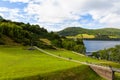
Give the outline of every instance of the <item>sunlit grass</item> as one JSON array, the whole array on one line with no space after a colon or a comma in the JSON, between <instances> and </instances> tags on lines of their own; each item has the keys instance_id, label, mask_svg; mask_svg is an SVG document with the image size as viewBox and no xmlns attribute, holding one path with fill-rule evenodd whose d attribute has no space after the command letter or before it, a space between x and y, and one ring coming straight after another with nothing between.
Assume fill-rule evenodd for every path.
<instances>
[{"instance_id":1,"label":"sunlit grass","mask_svg":"<svg viewBox=\"0 0 120 80\"><path fill-rule=\"evenodd\" d=\"M84 34L79 34L75 36L67 36L67 38L95 38L95 36L94 35Z\"/></svg>"},{"instance_id":2,"label":"sunlit grass","mask_svg":"<svg viewBox=\"0 0 120 80\"><path fill-rule=\"evenodd\" d=\"M0 79L3 78L14 78L27 76L40 74L52 72L53 71L66 69L77 66L81 65L79 64L63 60L56 58L50 56L40 52L36 50L28 50L21 47L11 47L13 48L5 47L0 47Z\"/></svg>"},{"instance_id":3,"label":"sunlit grass","mask_svg":"<svg viewBox=\"0 0 120 80\"><path fill-rule=\"evenodd\" d=\"M45 50L51 53L62 57L71 58L75 60L81 61L82 62L86 62L99 65L106 66L111 66L115 68L120 68L120 64L118 63L113 62L104 60L100 60L93 58L81 55L76 54L72 51L64 50ZM120 80L120 73L116 73L115 76L115 80Z\"/></svg>"},{"instance_id":4,"label":"sunlit grass","mask_svg":"<svg viewBox=\"0 0 120 80\"><path fill-rule=\"evenodd\" d=\"M82 38L95 38L95 36L94 35L84 34L79 34L75 36L78 37L82 36Z\"/></svg>"},{"instance_id":5,"label":"sunlit grass","mask_svg":"<svg viewBox=\"0 0 120 80\"><path fill-rule=\"evenodd\" d=\"M120 68L120 64L118 63L113 62L104 60L101 60L89 57L81 55L75 54L73 51L63 50L58 49L60 50L56 50L50 49L52 50L45 50L51 53L62 57L71 58L75 60L82 61L80 62L85 62L97 64L107 66L111 66L116 68Z\"/></svg>"},{"instance_id":6,"label":"sunlit grass","mask_svg":"<svg viewBox=\"0 0 120 80\"><path fill-rule=\"evenodd\" d=\"M82 80L94 80L92 79L98 80L102 80L102 78L100 77L86 65L84 65L76 63L69 61L64 60L50 56L41 52L37 50L28 50L28 48L26 47L2 46L0 46L0 80L11 80L15 79L22 80L64 80L75 80L73 79ZM85 76L86 74L87 76L87 77ZM87 71L89 72L86 72ZM85 72L87 73L84 73Z\"/></svg>"}]
</instances>

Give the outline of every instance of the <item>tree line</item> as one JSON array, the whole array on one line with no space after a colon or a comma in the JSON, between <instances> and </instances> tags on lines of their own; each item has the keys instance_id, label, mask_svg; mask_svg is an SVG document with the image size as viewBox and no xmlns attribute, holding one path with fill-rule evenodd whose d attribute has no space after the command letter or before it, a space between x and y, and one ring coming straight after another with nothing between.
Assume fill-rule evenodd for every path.
<instances>
[{"instance_id":1,"label":"tree line","mask_svg":"<svg viewBox=\"0 0 120 80\"><path fill-rule=\"evenodd\" d=\"M119 62L120 64L120 45L116 45L115 47L107 49L102 50L95 52L94 51L92 55L97 58L99 59L103 59L111 61Z\"/></svg>"}]
</instances>

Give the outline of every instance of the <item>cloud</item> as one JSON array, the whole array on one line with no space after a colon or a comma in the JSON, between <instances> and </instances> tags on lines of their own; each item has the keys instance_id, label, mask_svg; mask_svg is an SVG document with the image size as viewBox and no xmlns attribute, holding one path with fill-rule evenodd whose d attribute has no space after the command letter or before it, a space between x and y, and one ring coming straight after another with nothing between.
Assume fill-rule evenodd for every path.
<instances>
[{"instance_id":1,"label":"cloud","mask_svg":"<svg viewBox=\"0 0 120 80\"><path fill-rule=\"evenodd\" d=\"M6 19L12 20L15 21L21 21L20 18L24 18L24 17L21 13L20 15L21 10L17 8L12 9L10 8L4 7L0 7L0 15Z\"/></svg>"},{"instance_id":2,"label":"cloud","mask_svg":"<svg viewBox=\"0 0 120 80\"><path fill-rule=\"evenodd\" d=\"M116 18L118 17L119 18L120 13L119 15L120 10L119 12L120 6L119 8L120 1L112 0L111 1L107 0L41 0L43 1L36 0L41 3L37 4L33 1L32 2L28 4L27 8L25 8L25 10L28 14L32 15L36 15L37 18L38 16L38 22L45 22L53 24L54 23L59 23L63 22L64 23L64 21L69 20L76 20L76 24L77 23L81 24L82 27L82 23L77 21L78 20L82 18L80 17L84 15L87 14L91 15L94 20L92 23L96 22L95 21L99 22L103 26L103 24L107 24L103 27L112 25L114 26L114 24L118 24L116 26L120 27L119 26L119 22L120 20ZM96 25L95 23L94 27ZM88 24L90 24L89 22ZM64 24L62 25L64 26ZM72 25L72 22L71 23ZM66 24L67 26L67 23Z\"/></svg>"},{"instance_id":3,"label":"cloud","mask_svg":"<svg viewBox=\"0 0 120 80\"><path fill-rule=\"evenodd\" d=\"M65 1L61 0L62 1L58 0L59 1L55 0L46 0L38 4L34 3L34 0L33 2L28 4L27 8L25 8L25 12L26 12L31 15L36 15L37 18L38 16L39 21L42 22L43 22L58 23L63 21L67 19L72 20L70 19L75 19L75 20L79 19L79 16L77 15L72 14L73 10L71 5L70 7L71 3L65 2L68 4L64 4Z\"/></svg>"},{"instance_id":4,"label":"cloud","mask_svg":"<svg viewBox=\"0 0 120 80\"><path fill-rule=\"evenodd\" d=\"M26 7L23 9L22 10L23 13L20 14L20 10L15 9L15 11L11 9L7 11L13 11L10 14L9 18L15 19L19 18L18 14L19 15L24 18L28 18L26 20L26 22L34 23L32 24L37 23L46 28L50 30L60 30L66 27L71 26L80 26L88 28L107 27L115 27L120 28L120 18L119 20L120 14L120 1L116 0L5 0L11 2L11 3L15 3L19 2L23 3L27 3ZM6 10L3 8L2 10L0 9L2 11ZM84 17L82 16L88 16L86 17L82 18ZM87 18L89 17L90 19Z\"/></svg>"},{"instance_id":5,"label":"cloud","mask_svg":"<svg viewBox=\"0 0 120 80\"><path fill-rule=\"evenodd\" d=\"M12 3L18 2L27 3L32 0L2 0L4 1L8 1Z\"/></svg>"},{"instance_id":6,"label":"cloud","mask_svg":"<svg viewBox=\"0 0 120 80\"><path fill-rule=\"evenodd\" d=\"M106 23L107 26L112 27L120 27L120 15L119 15L115 13L111 13L107 15L101 19L100 20L101 23Z\"/></svg>"}]
</instances>

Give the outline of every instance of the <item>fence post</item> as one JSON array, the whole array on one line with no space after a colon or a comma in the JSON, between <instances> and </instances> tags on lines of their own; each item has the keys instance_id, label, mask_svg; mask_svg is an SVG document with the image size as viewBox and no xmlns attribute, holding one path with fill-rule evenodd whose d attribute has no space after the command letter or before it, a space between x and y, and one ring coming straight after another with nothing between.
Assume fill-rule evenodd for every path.
<instances>
[{"instance_id":1,"label":"fence post","mask_svg":"<svg viewBox=\"0 0 120 80\"><path fill-rule=\"evenodd\" d=\"M116 76L114 74L115 72L111 66L108 67L111 69L112 74L111 77L112 75L112 80L114 80L114 76Z\"/></svg>"}]
</instances>

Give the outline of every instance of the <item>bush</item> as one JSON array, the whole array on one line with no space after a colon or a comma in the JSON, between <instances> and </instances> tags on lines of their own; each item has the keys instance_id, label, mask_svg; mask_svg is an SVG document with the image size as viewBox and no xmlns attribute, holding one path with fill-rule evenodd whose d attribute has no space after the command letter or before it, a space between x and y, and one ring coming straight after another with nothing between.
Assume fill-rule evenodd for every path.
<instances>
[{"instance_id":1,"label":"bush","mask_svg":"<svg viewBox=\"0 0 120 80\"><path fill-rule=\"evenodd\" d=\"M0 39L0 45L4 45L5 44L3 40Z\"/></svg>"}]
</instances>

